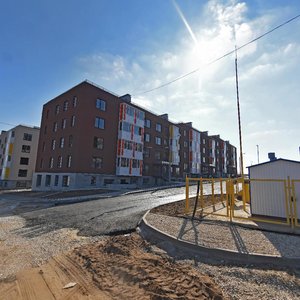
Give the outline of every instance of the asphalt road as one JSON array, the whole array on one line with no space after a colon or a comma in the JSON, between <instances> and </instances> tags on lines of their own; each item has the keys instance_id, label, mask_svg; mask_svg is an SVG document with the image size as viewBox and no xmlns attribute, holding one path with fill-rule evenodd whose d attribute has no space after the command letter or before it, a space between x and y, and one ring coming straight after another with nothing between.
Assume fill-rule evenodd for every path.
<instances>
[{"instance_id":1,"label":"asphalt road","mask_svg":"<svg viewBox=\"0 0 300 300\"><path fill-rule=\"evenodd\" d=\"M155 191L150 191L118 196L109 198L102 198L95 200L51 207L52 203L45 199L36 199L27 198L21 199L21 197L5 194L0 194L0 216L9 215L19 215L26 219L26 235L34 236L46 232L63 228L71 228L78 229L80 235L89 236L124 233L133 231L146 211L162 204L174 202L185 198L185 187L173 188ZM196 191L195 187L191 187L192 192ZM206 193L210 193L207 188Z\"/></svg>"}]
</instances>

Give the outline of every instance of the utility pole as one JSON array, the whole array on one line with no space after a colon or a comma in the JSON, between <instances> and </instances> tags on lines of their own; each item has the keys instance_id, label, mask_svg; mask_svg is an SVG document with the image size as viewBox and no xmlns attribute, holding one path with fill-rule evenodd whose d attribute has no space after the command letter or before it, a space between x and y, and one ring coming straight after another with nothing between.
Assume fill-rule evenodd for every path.
<instances>
[{"instance_id":1,"label":"utility pole","mask_svg":"<svg viewBox=\"0 0 300 300\"><path fill-rule=\"evenodd\" d=\"M243 159L242 140L242 134L241 125L240 112L239 93L238 79L238 75L237 56L237 48L235 44L235 68L236 86L237 105L238 115L238 119L239 137L240 151L241 177L244 178Z\"/></svg>"},{"instance_id":2,"label":"utility pole","mask_svg":"<svg viewBox=\"0 0 300 300\"><path fill-rule=\"evenodd\" d=\"M259 165L259 145L256 145L257 149L257 159Z\"/></svg>"}]
</instances>

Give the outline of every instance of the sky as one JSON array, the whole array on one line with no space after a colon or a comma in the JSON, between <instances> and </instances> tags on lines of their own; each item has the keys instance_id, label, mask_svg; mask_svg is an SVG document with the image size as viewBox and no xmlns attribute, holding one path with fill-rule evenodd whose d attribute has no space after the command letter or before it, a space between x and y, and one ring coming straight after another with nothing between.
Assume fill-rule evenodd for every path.
<instances>
[{"instance_id":1,"label":"sky","mask_svg":"<svg viewBox=\"0 0 300 300\"><path fill-rule=\"evenodd\" d=\"M194 127L211 135L218 134L239 149L234 53L215 62L211 62L238 47L257 37L300 13L300 2L296 0L253 0L249 1L221 0L202 1L190 0L91 0L87 1L71 0L50 1L30 0L1 0L0 16L0 130L7 130L18 124L39 126L43 104L84 80L87 79L119 95L132 94L132 101L158 114L168 113L172 122L192 122ZM258 162L257 148L259 151L259 162L268 161L268 152L275 152L277 157L295 160L300 160L299 148L300 144L300 17L237 52L244 165L249 166ZM166 86L147 92L196 69L198 71Z\"/></svg>"}]
</instances>

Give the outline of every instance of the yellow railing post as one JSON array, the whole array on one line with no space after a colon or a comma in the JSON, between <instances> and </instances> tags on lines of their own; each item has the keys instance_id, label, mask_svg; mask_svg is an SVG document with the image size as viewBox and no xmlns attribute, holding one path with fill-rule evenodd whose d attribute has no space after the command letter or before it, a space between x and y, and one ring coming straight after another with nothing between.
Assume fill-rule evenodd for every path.
<instances>
[{"instance_id":1,"label":"yellow railing post","mask_svg":"<svg viewBox=\"0 0 300 300\"><path fill-rule=\"evenodd\" d=\"M220 178L220 195L221 193L220 198L221 202L223 202L223 191L222 178Z\"/></svg>"},{"instance_id":2,"label":"yellow railing post","mask_svg":"<svg viewBox=\"0 0 300 300\"><path fill-rule=\"evenodd\" d=\"M242 181L242 196L243 206L243 210L246 211L246 197L245 188L246 190L245 185L245 180L243 176Z\"/></svg>"},{"instance_id":3,"label":"yellow railing post","mask_svg":"<svg viewBox=\"0 0 300 300\"><path fill-rule=\"evenodd\" d=\"M226 180L226 214L228 218L229 216L229 180Z\"/></svg>"},{"instance_id":4,"label":"yellow railing post","mask_svg":"<svg viewBox=\"0 0 300 300\"><path fill-rule=\"evenodd\" d=\"M203 179L201 176L200 181L200 193L201 207L203 210L204 206L203 191Z\"/></svg>"},{"instance_id":5,"label":"yellow railing post","mask_svg":"<svg viewBox=\"0 0 300 300\"><path fill-rule=\"evenodd\" d=\"M188 214L189 210L189 179L186 175L186 194L185 209L185 214Z\"/></svg>"},{"instance_id":6,"label":"yellow railing post","mask_svg":"<svg viewBox=\"0 0 300 300\"><path fill-rule=\"evenodd\" d=\"M214 199L215 201L214 196L214 178L212 178L211 181L212 195L212 202L214 206L215 204L215 203Z\"/></svg>"},{"instance_id":7,"label":"yellow railing post","mask_svg":"<svg viewBox=\"0 0 300 300\"><path fill-rule=\"evenodd\" d=\"M289 204L289 198L288 187L287 180L284 180L284 184L285 198L286 215L287 220L287 224L291 225L290 224L290 219Z\"/></svg>"},{"instance_id":8,"label":"yellow railing post","mask_svg":"<svg viewBox=\"0 0 300 300\"><path fill-rule=\"evenodd\" d=\"M291 185L290 177L288 175L287 179L288 193L288 199L289 203L290 213L291 225L293 229L294 227L294 222L293 205L291 189L292 188Z\"/></svg>"},{"instance_id":9,"label":"yellow railing post","mask_svg":"<svg viewBox=\"0 0 300 300\"><path fill-rule=\"evenodd\" d=\"M294 223L297 227L299 225L298 222L298 218L297 207L296 202L297 198L296 200L295 184L296 180L292 180L292 197L293 201L294 215Z\"/></svg>"}]
</instances>

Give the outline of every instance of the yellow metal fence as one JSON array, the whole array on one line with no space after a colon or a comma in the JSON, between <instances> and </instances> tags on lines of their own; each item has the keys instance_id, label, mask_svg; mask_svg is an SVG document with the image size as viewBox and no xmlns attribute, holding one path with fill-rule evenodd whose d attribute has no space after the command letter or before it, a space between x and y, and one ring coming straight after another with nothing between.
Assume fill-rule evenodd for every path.
<instances>
[{"instance_id":1,"label":"yellow metal fence","mask_svg":"<svg viewBox=\"0 0 300 300\"><path fill-rule=\"evenodd\" d=\"M278 224L292 226L300 226L300 223L298 219L299 214L299 207L297 207L297 195L300 196L300 180L287 178L288 179L252 179L238 178L234 179L220 178L192 178L186 177L186 189L185 212L187 214L191 213L190 200L191 198L195 198L195 204L193 208L193 218L197 212L202 216L210 214L227 217L231 220L236 219L263 222L274 224ZM282 193L282 198L280 198L280 203L276 203L284 208L284 217L280 218L269 216L253 216L251 212L251 200L250 195L251 186L262 184L276 187L273 192L273 195L279 188ZM204 203L204 197L209 194L203 190L209 190L211 205L212 209L208 209ZM240 203L245 214L238 213L237 207ZM197 186L197 190L194 197L191 197L191 188L195 190L195 186ZM271 193L264 196L270 198L270 203L274 205Z\"/></svg>"}]
</instances>

